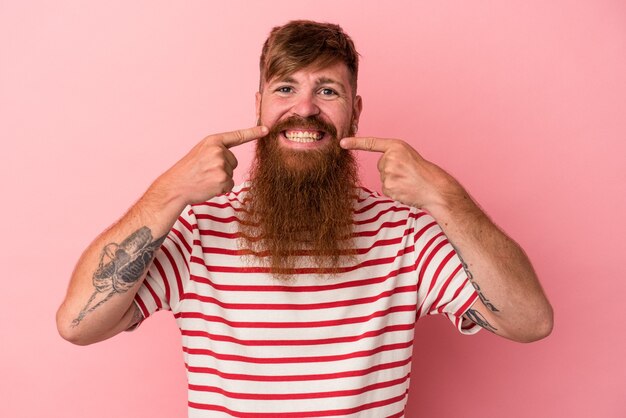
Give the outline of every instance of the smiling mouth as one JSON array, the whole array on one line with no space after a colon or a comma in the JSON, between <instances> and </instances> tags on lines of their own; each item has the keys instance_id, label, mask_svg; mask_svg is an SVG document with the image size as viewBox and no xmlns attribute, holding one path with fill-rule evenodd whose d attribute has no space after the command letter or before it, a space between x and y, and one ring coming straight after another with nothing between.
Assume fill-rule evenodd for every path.
<instances>
[{"instance_id":1,"label":"smiling mouth","mask_svg":"<svg viewBox=\"0 0 626 418\"><path fill-rule=\"evenodd\" d=\"M319 141L323 139L325 135L325 132L316 130L286 130L282 132L285 138L290 141L294 142L303 143L311 143Z\"/></svg>"}]
</instances>

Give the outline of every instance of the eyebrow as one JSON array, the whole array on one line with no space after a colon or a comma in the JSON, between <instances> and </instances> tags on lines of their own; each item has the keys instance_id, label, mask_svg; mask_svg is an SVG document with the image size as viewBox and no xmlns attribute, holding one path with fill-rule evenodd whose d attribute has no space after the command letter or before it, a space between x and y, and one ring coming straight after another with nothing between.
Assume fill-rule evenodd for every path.
<instances>
[{"instance_id":1,"label":"eyebrow","mask_svg":"<svg viewBox=\"0 0 626 418\"><path fill-rule=\"evenodd\" d=\"M270 84L285 83L290 83L297 84L296 80L293 77L289 76L284 76L286 77L279 78L272 80L271 80Z\"/></svg>"},{"instance_id":2,"label":"eyebrow","mask_svg":"<svg viewBox=\"0 0 626 418\"><path fill-rule=\"evenodd\" d=\"M340 82L336 80L326 77L320 77L317 81L318 85L321 84L331 84L336 86L345 93L346 91L345 86Z\"/></svg>"}]
</instances>

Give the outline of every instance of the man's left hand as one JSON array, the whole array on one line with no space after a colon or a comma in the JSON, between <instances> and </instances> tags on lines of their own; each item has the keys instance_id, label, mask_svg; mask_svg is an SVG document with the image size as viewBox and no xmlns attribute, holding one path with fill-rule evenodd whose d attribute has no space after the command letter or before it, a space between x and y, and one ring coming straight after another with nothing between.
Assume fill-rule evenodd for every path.
<instances>
[{"instance_id":1,"label":"man's left hand","mask_svg":"<svg viewBox=\"0 0 626 418\"><path fill-rule=\"evenodd\" d=\"M380 172L383 193L396 201L428 211L439 224L450 241L455 247L471 282L479 296L480 302L475 302L467 312L467 318L495 333L516 341L528 342L543 338L551 332L553 321L552 309L540 285L530 262L521 248L492 222L486 214L478 207L459 183L441 168L421 157L418 152L402 140L367 137L348 137L341 140L341 147L345 149L369 151L383 153L377 165Z\"/></svg>"},{"instance_id":2,"label":"man's left hand","mask_svg":"<svg viewBox=\"0 0 626 418\"><path fill-rule=\"evenodd\" d=\"M382 184L382 192L390 198L405 204L431 211L438 206L445 205L445 194L450 193L464 194L462 187L447 173L441 168L425 159L413 148L404 141L397 139L389 139L370 137L346 137L341 140L340 144L342 148L350 150L359 150L383 153L377 164Z\"/></svg>"}]
</instances>

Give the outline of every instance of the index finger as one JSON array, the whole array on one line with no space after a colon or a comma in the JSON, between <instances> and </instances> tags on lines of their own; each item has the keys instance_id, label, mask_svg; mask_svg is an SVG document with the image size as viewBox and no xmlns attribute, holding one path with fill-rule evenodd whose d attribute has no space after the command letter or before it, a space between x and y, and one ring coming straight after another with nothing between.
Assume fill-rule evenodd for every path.
<instances>
[{"instance_id":1,"label":"index finger","mask_svg":"<svg viewBox=\"0 0 626 418\"><path fill-rule=\"evenodd\" d=\"M243 144L262 137L266 135L269 131L267 127L263 126L255 126L255 127L224 133L218 135L220 138L223 145L229 148Z\"/></svg>"},{"instance_id":2,"label":"index finger","mask_svg":"<svg viewBox=\"0 0 626 418\"><path fill-rule=\"evenodd\" d=\"M354 150L359 150L375 152L386 152L390 147L392 140L373 137L345 137L340 142L340 146L345 149Z\"/></svg>"}]
</instances>

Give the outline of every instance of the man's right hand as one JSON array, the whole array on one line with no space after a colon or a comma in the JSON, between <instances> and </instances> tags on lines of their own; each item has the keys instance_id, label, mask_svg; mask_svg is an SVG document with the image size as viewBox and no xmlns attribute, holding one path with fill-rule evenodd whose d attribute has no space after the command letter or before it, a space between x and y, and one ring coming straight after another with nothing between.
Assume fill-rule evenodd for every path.
<instances>
[{"instance_id":1,"label":"man's right hand","mask_svg":"<svg viewBox=\"0 0 626 418\"><path fill-rule=\"evenodd\" d=\"M254 126L256 127L208 136L201 141L185 156L156 180L151 187L152 191L175 200L183 206L203 202L217 195L228 192L234 187L233 172L239 163L230 148L261 138L268 133L268 128L264 126Z\"/></svg>"},{"instance_id":2,"label":"man's right hand","mask_svg":"<svg viewBox=\"0 0 626 418\"><path fill-rule=\"evenodd\" d=\"M65 298L57 314L57 326L62 337L76 344L88 344L106 339L136 324L142 318L133 304L133 299L146 274L149 262L142 261L143 271L135 271L131 279L125 278L124 286L113 288L111 284L119 280L116 271L104 276L100 270L103 263L116 263L117 252L111 253L110 248L133 246L137 243L154 253L173 225L186 205L203 202L219 194L230 191L234 185L232 177L237 161L230 148L265 136L268 132L268 127L259 126L252 128L208 136L198 143L190 152L156 180L144 195L133 205L125 216L95 239L83 254L76 266Z\"/></svg>"}]
</instances>

